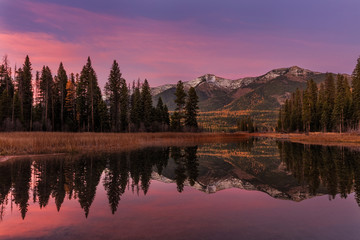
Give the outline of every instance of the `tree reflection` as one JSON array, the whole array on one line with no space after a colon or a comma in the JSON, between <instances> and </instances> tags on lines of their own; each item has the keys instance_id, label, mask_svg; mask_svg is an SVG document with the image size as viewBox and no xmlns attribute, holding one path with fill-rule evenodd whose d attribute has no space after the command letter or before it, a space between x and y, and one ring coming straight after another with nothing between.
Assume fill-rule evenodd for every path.
<instances>
[{"instance_id":1,"label":"tree reflection","mask_svg":"<svg viewBox=\"0 0 360 240\"><path fill-rule=\"evenodd\" d=\"M177 147L171 147L171 156L174 161L176 165L175 172L174 170L178 193L184 190L185 181L188 180L190 185L193 186L197 180L198 174L198 167L199 165L197 157L197 152L198 146L194 146L192 147L187 147L183 148Z\"/></svg>"},{"instance_id":2,"label":"tree reflection","mask_svg":"<svg viewBox=\"0 0 360 240\"><path fill-rule=\"evenodd\" d=\"M152 148L129 152L113 154L103 154L96 156L74 156L16 160L0 163L0 219L2 219L5 207L8 203L13 201L19 208L22 218L24 219L28 210L30 195L34 202L38 202L40 208L45 208L49 203L50 198L54 199L56 210L60 212L61 206L66 199L77 199L87 218L89 214L91 206L95 198L97 188L103 175L102 183L106 192L110 208L112 214L116 213L122 195L130 188L139 194L139 190L145 195L148 193L152 177L154 171L161 174L168 163L170 151L169 147L163 148ZM197 169L198 165L196 155L197 147L188 147L186 148L175 148L170 152L174 153L178 150L181 159L179 163L183 169L183 180L177 179L178 186L183 186L184 181L188 178L191 185L195 183L198 173ZM9 197L14 200L8 201Z\"/></svg>"},{"instance_id":3,"label":"tree reflection","mask_svg":"<svg viewBox=\"0 0 360 240\"><path fill-rule=\"evenodd\" d=\"M286 164L287 168L300 183L308 186L311 194L316 195L321 188L325 187L329 195L330 199L334 199L337 194L340 194L340 198L346 198L351 192L355 191L355 198L360 207L360 202L359 198L360 194L360 158L358 152L345 147L335 147L312 145L308 145L286 142L279 142L278 144L281 160Z\"/></svg>"},{"instance_id":4,"label":"tree reflection","mask_svg":"<svg viewBox=\"0 0 360 240\"><path fill-rule=\"evenodd\" d=\"M11 176L13 183L13 190L12 192L14 199L15 204L18 205L21 215L22 218L25 219L26 214L28 210L29 193L31 176L31 162L28 158L23 160L14 162L11 167Z\"/></svg>"}]
</instances>

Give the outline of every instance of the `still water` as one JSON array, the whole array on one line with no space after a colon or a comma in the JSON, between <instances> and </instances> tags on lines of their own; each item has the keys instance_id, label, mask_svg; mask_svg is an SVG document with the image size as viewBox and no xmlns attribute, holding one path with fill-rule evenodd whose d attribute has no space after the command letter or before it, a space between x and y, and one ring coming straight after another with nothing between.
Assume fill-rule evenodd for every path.
<instances>
[{"instance_id":1,"label":"still water","mask_svg":"<svg viewBox=\"0 0 360 240\"><path fill-rule=\"evenodd\" d=\"M198 146L151 148L126 153L71 156L36 157L12 160L0 163L0 239L360 239L360 155L358 151L341 147L327 147L280 142L268 139L251 139L243 142L208 144Z\"/></svg>"}]
</instances>

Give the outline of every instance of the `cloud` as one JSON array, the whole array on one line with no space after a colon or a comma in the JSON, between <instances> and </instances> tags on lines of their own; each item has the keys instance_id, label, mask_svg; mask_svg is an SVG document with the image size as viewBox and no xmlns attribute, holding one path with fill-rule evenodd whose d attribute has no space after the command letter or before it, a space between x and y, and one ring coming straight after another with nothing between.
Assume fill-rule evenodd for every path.
<instances>
[{"instance_id":1,"label":"cloud","mask_svg":"<svg viewBox=\"0 0 360 240\"><path fill-rule=\"evenodd\" d=\"M325 71L338 71L349 72L357 56L354 50L357 46L335 44L310 41L306 35L300 33L296 36L292 36L279 32L267 32L241 29L237 32L230 32L225 34L221 31L207 32L202 25L189 19L174 20L170 21L150 19L142 17L129 17L112 15L51 3L44 3L17 0L13 3L19 7L21 22L28 22L26 29L17 27L16 22L12 25L11 21L0 25L3 30L0 35L0 53L8 53L10 60L22 65L25 55L29 55L35 69L40 70L43 65L49 65L54 74L62 60L68 72L80 72L82 67L85 63L87 56L91 56L101 87L106 82L113 59L117 59L124 77L130 82L139 78L147 78L152 86L176 81L180 79L186 81L206 73L212 73L225 77L234 79L239 77L259 75L273 68L297 65L311 69Z\"/></svg>"}]
</instances>

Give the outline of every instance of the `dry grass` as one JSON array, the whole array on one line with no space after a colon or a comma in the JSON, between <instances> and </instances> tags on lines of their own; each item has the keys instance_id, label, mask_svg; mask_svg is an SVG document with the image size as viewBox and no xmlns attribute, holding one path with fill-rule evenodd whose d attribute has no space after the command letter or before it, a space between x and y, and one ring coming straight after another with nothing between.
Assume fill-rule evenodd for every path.
<instances>
[{"instance_id":1,"label":"dry grass","mask_svg":"<svg viewBox=\"0 0 360 240\"><path fill-rule=\"evenodd\" d=\"M274 133L259 133L251 134L251 136L264 137L268 137L278 139L288 140L294 142L306 144L312 144L338 146L349 146L360 147L360 134L356 133L328 133L315 132L307 134L293 133L288 134Z\"/></svg>"},{"instance_id":2,"label":"dry grass","mask_svg":"<svg viewBox=\"0 0 360 240\"><path fill-rule=\"evenodd\" d=\"M78 153L92 151L114 151L133 150L138 148L156 146L180 146L197 144L215 142L227 142L247 138L248 134L239 133L237 134L213 133L64 133L42 132L13 132L11 133L0 133L0 155L13 155L36 154L63 153Z\"/></svg>"}]
</instances>

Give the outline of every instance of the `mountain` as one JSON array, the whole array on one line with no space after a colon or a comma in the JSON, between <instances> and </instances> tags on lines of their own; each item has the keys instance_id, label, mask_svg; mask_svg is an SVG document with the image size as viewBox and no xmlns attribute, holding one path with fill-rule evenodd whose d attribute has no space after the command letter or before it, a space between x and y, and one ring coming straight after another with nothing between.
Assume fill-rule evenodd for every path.
<instances>
[{"instance_id":1,"label":"mountain","mask_svg":"<svg viewBox=\"0 0 360 240\"><path fill-rule=\"evenodd\" d=\"M194 86L199 97L199 107L201 112L225 110L233 111L244 110L277 110L280 106L297 88L305 89L307 80L312 79L317 83L324 82L326 74L305 69L295 66L287 68L281 68L272 70L263 75L256 77L249 77L232 80L219 77L212 74L206 74L188 82L184 82L184 86L186 90ZM169 84L151 88L155 103L160 96L166 105L167 104L170 110L175 110L174 95L176 84ZM347 74L346 77L351 78Z\"/></svg>"},{"instance_id":2,"label":"mountain","mask_svg":"<svg viewBox=\"0 0 360 240\"><path fill-rule=\"evenodd\" d=\"M262 139L258 140L250 139L249 140L237 143L206 144L198 147L196 165L196 171L190 169L186 171L197 172L197 176L195 184L191 185L189 180L185 180L184 185L192 187L200 191L208 193L215 193L226 189L235 188L263 192L274 198L296 201L297 202L317 196L327 194L327 189L322 185L317 186L316 191L311 191L309 185L298 181L294 175L289 171L287 165L281 159L279 152L278 143L270 139ZM167 183L179 183L179 164L175 162L173 158L169 158L166 168L162 170L161 175L156 172L156 168L153 168L151 179Z\"/></svg>"}]
</instances>

